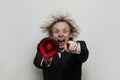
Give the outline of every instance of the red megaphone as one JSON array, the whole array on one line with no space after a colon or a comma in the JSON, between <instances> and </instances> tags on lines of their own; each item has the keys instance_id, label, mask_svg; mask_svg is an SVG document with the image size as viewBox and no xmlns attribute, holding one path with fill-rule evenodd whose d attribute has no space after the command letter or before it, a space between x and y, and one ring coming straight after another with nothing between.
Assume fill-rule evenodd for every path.
<instances>
[{"instance_id":1,"label":"red megaphone","mask_svg":"<svg viewBox=\"0 0 120 80\"><path fill-rule=\"evenodd\" d=\"M46 57L54 56L57 52L59 48L59 46L56 40L55 40L51 38L47 38L49 37L45 38L42 40L41 41L39 47L39 49L43 56L48 56Z\"/></svg>"}]
</instances>

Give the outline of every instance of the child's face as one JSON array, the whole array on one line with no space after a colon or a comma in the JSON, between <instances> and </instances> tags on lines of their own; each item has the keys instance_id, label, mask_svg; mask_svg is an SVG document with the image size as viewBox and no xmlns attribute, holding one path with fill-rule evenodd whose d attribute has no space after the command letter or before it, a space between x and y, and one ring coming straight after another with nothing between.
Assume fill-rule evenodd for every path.
<instances>
[{"instance_id":1,"label":"child's face","mask_svg":"<svg viewBox=\"0 0 120 80\"><path fill-rule=\"evenodd\" d=\"M69 39L70 38L72 37L72 33L70 33L70 26L65 22L59 22L55 24L52 28L52 38L56 40L58 42L59 46L59 48L64 48L64 46L67 42Z\"/></svg>"}]
</instances>

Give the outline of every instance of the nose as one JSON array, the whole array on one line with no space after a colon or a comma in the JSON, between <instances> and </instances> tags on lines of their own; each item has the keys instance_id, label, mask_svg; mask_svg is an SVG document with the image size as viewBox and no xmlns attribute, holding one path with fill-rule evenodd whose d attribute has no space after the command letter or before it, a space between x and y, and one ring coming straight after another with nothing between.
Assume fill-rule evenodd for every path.
<instances>
[{"instance_id":1,"label":"nose","mask_svg":"<svg viewBox=\"0 0 120 80\"><path fill-rule=\"evenodd\" d=\"M63 37L63 35L64 34L60 33L59 32L58 37Z\"/></svg>"}]
</instances>

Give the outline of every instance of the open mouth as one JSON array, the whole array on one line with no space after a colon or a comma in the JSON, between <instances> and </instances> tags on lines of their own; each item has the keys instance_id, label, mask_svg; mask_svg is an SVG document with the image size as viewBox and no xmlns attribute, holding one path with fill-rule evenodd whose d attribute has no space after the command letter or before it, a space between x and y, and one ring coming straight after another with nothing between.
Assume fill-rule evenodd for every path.
<instances>
[{"instance_id":1,"label":"open mouth","mask_svg":"<svg viewBox=\"0 0 120 80\"><path fill-rule=\"evenodd\" d=\"M57 40L57 41L59 45L59 46L63 46L65 42L65 39L61 40Z\"/></svg>"},{"instance_id":2,"label":"open mouth","mask_svg":"<svg viewBox=\"0 0 120 80\"><path fill-rule=\"evenodd\" d=\"M57 40L57 42L65 42L65 38L64 40Z\"/></svg>"}]
</instances>

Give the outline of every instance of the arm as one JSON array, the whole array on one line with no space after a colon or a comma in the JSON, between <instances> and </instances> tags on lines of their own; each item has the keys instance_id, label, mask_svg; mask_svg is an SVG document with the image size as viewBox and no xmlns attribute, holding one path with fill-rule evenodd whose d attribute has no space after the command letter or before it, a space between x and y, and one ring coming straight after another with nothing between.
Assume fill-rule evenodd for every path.
<instances>
[{"instance_id":1,"label":"arm","mask_svg":"<svg viewBox=\"0 0 120 80\"><path fill-rule=\"evenodd\" d=\"M87 60L88 56L89 53L85 42L83 41L67 41L69 42L65 45L64 50L67 51L67 52L72 54L73 55L73 59L74 57L77 61L84 62ZM69 44L68 46L66 45Z\"/></svg>"},{"instance_id":2,"label":"arm","mask_svg":"<svg viewBox=\"0 0 120 80\"><path fill-rule=\"evenodd\" d=\"M49 67L52 61L52 57L48 58L47 57L43 57L39 50L39 43L37 47L37 52L35 58L34 57L34 62L33 62L36 67L41 68L45 68Z\"/></svg>"},{"instance_id":3,"label":"arm","mask_svg":"<svg viewBox=\"0 0 120 80\"><path fill-rule=\"evenodd\" d=\"M86 43L83 41L76 41L80 43L80 47L81 49L80 54L78 54L74 55L78 58L76 59L79 59L80 62L84 62L88 59L89 53L88 49L87 48Z\"/></svg>"}]
</instances>

